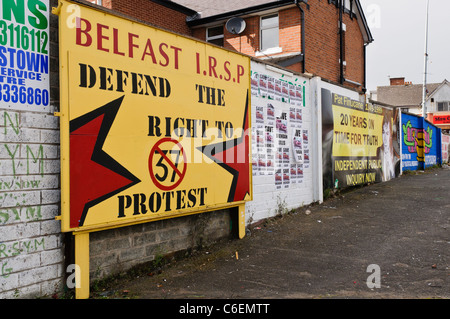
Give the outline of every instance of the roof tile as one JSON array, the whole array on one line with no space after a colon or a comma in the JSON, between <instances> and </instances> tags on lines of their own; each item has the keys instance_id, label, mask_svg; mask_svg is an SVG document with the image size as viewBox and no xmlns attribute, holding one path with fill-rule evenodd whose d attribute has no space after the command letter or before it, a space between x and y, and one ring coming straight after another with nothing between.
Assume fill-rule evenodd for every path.
<instances>
[{"instance_id":1,"label":"roof tile","mask_svg":"<svg viewBox=\"0 0 450 319\"><path fill-rule=\"evenodd\" d=\"M395 106L420 106L422 102L422 92L423 84L410 84L408 85L403 85L381 86L377 87L377 101ZM428 93L432 92L442 83L431 83L427 85Z\"/></svg>"},{"instance_id":2,"label":"roof tile","mask_svg":"<svg viewBox=\"0 0 450 319\"><path fill-rule=\"evenodd\" d=\"M267 3L277 2L273 0L231 0L222 1L224 0L175 0L171 1L182 5L197 11L197 12L201 12L201 17L203 18L216 15L223 13L242 9Z\"/></svg>"}]
</instances>

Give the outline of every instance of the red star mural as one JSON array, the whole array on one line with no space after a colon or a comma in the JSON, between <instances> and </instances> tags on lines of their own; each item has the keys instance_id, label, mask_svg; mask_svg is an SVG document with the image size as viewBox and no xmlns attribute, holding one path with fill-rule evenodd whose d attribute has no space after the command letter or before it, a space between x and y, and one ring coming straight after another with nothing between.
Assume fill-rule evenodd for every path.
<instances>
[{"instance_id":1,"label":"red star mural","mask_svg":"<svg viewBox=\"0 0 450 319\"><path fill-rule=\"evenodd\" d=\"M249 102L248 93L247 93L243 124L243 134L238 138L228 141L209 145L198 148L203 153L226 170L233 175L233 179L228 198L228 202L240 201L244 200L246 195L250 193L250 177L249 150L250 142L248 129L249 127L249 119L248 112Z\"/></svg>"},{"instance_id":2,"label":"red star mural","mask_svg":"<svg viewBox=\"0 0 450 319\"><path fill-rule=\"evenodd\" d=\"M123 96L93 111L71 121L70 124L70 169L71 173L70 184L70 227L77 227L82 226L88 212L89 208L140 182L140 180L133 175L109 155L102 149L107 136L123 100Z\"/></svg>"}]
</instances>

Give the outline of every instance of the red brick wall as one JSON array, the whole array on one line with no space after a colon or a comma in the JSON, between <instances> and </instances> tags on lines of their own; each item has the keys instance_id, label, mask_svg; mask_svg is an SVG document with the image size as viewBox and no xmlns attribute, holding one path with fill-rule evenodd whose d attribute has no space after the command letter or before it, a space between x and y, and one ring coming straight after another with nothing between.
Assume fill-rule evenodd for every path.
<instances>
[{"instance_id":1,"label":"red brick wall","mask_svg":"<svg viewBox=\"0 0 450 319\"><path fill-rule=\"evenodd\" d=\"M345 78L352 81L360 83L364 85L364 40L356 18L351 19L349 15L345 13L343 20L347 27L345 40L346 40L345 56L346 60L346 65L344 73Z\"/></svg>"},{"instance_id":2,"label":"red brick wall","mask_svg":"<svg viewBox=\"0 0 450 319\"><path fill-rule=\"evenodd\" d=\"M239 35L230 34L224 27L224 35L225 39L224 44L224 48L232 49L248 55L255 56L256 52L259 51L260 45L260 34L259 30L260 20L260 16L256 16L245 19L246 23L246 28L244 32ZM300 15L298 14L298 10L289 9L279 11L279 27L280 31L279 36L279 46L283 48L283 53L296 52L300 52ZM194 35L200 33L198 30Z\"/></svg>"},{"instance_id":3,"label":"red brick wall","mask_svg":"<svg viewBox=\"0 0 450 319\"><path fill-rule=\"evenodd\" d=\"M191 36L192 34L191 30L186 23L186 15L180 12L171 9L148 0L136 0L132 1L128 0L105 0L104 6L111 9L132 17L175 32Z\"/></svg>"},{"instance_id":4,"label":"red brick wall","mask_svg":"<svg viewBox=\"0 0 450 319\"><path fill-rule=\"evenodd\" d=\"M205 40L206 38L206 28L198 28L196 29L192 29L192 36L199 39Z\"/></svg>"},{"instance_id":5,"label":"red brick wall","mask_svg":"<svg viewBox=\"0 0 450 319\"><path fill-rule=\"evenodd\" d=\"M102 3L103 6L107 8L111 9L111 5L112 7L111 2L114 0L103 0Z\"/></svg>"},{"instance_id":6,"label":"red brick wall","mask_svg":"<svg viewBox=\"0 0 450 319\"><path fill-rule=\"evenodd\" d=\"M279 13L279 45L282 49L283 53L300 52L301 50L301 22L300 13L297 7L285 10L281 10Z\"/></svg>"},{"instance_id":7,"label":"red brick wall","mask_svg":"<svg viewBox=\"0 0 450 319\"><path fill-rule=\"evenodd\" d=\"M399 78L390 78L390 83L391 87L393 85L405 85L405 78L403 77Z\"/></svg>"},{"instance_id":8,"label":"red brick wall","mask_svg":"<svg viewBox=\"0 0 450 319\"><path fill-rule=\"evenodd\" d=\"M336 82L340 82L340 46L339 23L339 10L332 4L328 4L328 1L310 0L310 10L305 10L306 45L306 63L305 68L307 72L315 74L329 80ZM344 69L344 77L349 80L363 84L364 80L364 44L363 37L356 18L351 19L349 14L344 13L343 17L343 21L346 26L345 45L345 57L346 65ZM345 83L346 86L355 87L353 84Z\"/></svg>"},{"instance_id":9,"label":"red brick wall","mask_svg":"<svg viewBox=\"0 0 450 319\"><path fill-rule=\"evenodd\" d=\"M334 82L340 82L340 54L338 26L339 12L335 5L322 0L309 0L310 11L302 4L305 14L305 51L305 71ZM165 7L148 0L104 0L104 6L144 21L182 34L191 35L202 40L206 40L206 28L189 29L185 21L187 15ZM356 18L351 19L349 14L344 13L344 21L346 28L346 52L344 72L344 77L349 80L364 84L364 47L363 37ZM279 10L279 45L282 49L282 54L301 51L301 27L300 12L297 7ZM238 51L251 56L255 56L260 47L260 35L259 31L260 17L256 16L246 19L246 29L241 35L234 35L224 30L224 47ZM288 67L294 71L301 72L301 63ZM356 86L352 84L344 83L351 88Z\"/></svg>"},{"instance_id":10,"label":"red brick wall","mask_svg":"<svg viewBox=\"0 0 450 319\"><path fill-rule=\"evenodd\" d=\"M235 35L230 33L224 28L224 47L229 49L233 49L240 52L251 56L255 56L255 52L259 49L259 17L251 17L246 19L246 27L243 33L239 35Z\"/></svg>"},{"instance_id":11,"label":"red brick wall","mask_svg":"<svg viewBox=\"0 0 450 319\"><path fill-rule=\"evenodd\" d=\"M319 76L325 79L338 82L339 80L339 46L338 23L338 11L334 5L330 4L326 1L322 1L312 0L310 4L310 10L305 10L305 54L305 71Z\"/></svg>"}]
</instances>

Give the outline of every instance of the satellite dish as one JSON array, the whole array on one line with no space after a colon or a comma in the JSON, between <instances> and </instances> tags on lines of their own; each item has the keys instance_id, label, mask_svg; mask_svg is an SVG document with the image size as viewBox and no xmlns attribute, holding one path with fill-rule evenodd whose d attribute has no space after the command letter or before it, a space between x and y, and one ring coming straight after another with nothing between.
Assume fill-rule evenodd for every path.
<instances>
[{"instance_id":1,"label":"satellite dish","mask_svg":"<svg viewBox=\"0 0 450 319\"><path fill-rule=\"evenodd\" d=\"M241 18L237 17L233 17L235 18L232 18L227 21L225 26L227 30L231 33L236 35L242 33L245 29L246 25L245 21Z\"/></svg>"}]
</instances>

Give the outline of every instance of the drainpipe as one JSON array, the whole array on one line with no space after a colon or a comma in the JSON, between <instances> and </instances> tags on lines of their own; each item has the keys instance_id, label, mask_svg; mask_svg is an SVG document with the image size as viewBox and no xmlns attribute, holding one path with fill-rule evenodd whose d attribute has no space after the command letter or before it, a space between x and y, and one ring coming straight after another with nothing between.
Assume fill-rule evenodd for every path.
<instances>
[{"instance_id":1,"label":"drainpipe","mask_svg":"<svg viewBox=\"0 0 450 319\"><path fill-rule=\"evenodd\" d=\"M300 3L301 2L307 3L306 1L300 0L295 0L295 3L299 10L300 10L301 18L301 52L303 57L302 62L302 73L305 73L305 17L304 10L301 8Z\"/></svg>"},{"instance_id":2,"label":"drainpipe","mask_svg":"<svg viewBox=\"0 0 450 319\"><path fill-rule=\"evenodd\" d=\"M363 49L363 60L364 66L363 77L363 85L362 92L365 93L367 92L367 86L366 73L367 75L366 68L366 59L367 61L366 54L366 49L368 44L364 44Z\"/></svg>"},{"instance_id":3,"label":"drainpipe","mask_svg":"<svg viewBox=\"0 0 450 319\"><path fill-rule=\"evenodd\" d=\"M343 0L339 0L339 25L340 31L339 29L340 39L340 84L344 84L345 78L344 79L344 74L343 55L344 51L343 44L344 46L343 39Z\"/></svg>"}]
</instances>

